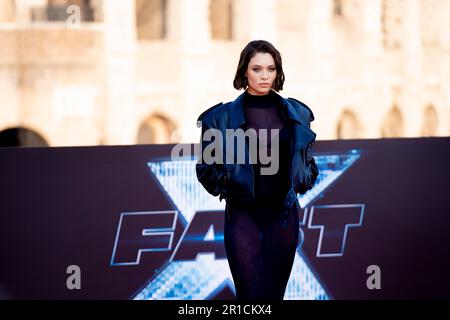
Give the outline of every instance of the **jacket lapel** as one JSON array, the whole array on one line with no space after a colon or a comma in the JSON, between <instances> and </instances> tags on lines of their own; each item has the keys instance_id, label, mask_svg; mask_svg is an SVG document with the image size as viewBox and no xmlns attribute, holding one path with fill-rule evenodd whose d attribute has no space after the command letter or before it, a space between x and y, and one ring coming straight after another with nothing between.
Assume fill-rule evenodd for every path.
<instances>
[{"instance_id":1,"label":"jacket lapel","mask_svg":"<svg viewBox=\"0 0 450 320\"><path fill-rule=\"evenodd\" d=\"M243 103L244 93L243 93L237 97L234 101L233 100L229 109L229 119L230 128L233 129L237 129L241 127L246 121L245 116Z\"/></svg>"},{"instance_id":2,"label":"jacket lapel","mask_svg":"<svg viewBox=\"0 0 450 320\"><path fill-rule=\"evenodd\" d=\"M309 143L315 140L316 134L310 129L306 126L300 123L295 123L293 127L294 129L294 151L298 151L303 148Z\"/></svg>"}]
</instances>

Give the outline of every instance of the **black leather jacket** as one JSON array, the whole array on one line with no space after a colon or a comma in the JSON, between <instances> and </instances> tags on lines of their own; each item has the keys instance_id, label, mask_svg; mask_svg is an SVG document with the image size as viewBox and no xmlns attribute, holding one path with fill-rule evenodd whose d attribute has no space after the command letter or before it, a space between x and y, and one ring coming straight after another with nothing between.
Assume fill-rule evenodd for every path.
<instances>
[{"instance_id":1,"label":"black leather jacket","mask_svg":"<svg viewBox=\"0 0 450 320\"><path fill-rule=\"evenodd\" d=\"M288 122L292 127L293 136L291 140L290 175L290 188L285 197L284 208L289 210L297 201L297 193L303 194L313 186L319 173L317 166L312 155L312 146L317 135L310 129L310 122L314 120L313 112L304 103L292 98L285 98L275 93L287 116ZM197 179L212 196L219 196L220 201L224 198L228 200L244 203L255 203L253 169L252 163L238 164L236 160L231 164L224 163L220 164L208 164L200 158L196 165ZM240 129L245 122L243 100L244 92L232 102L220 103L204 111L198 118L197 125L202 127L202 136L207 129L212 128L220 130L223 138L223 151L225 155L225 129ZM200 140L200 151L202 155L204 150L211 141ZM248 153L248 147L244 151ZM248 154L244 157L247 159Z\"/></svg>"}]
</instances>

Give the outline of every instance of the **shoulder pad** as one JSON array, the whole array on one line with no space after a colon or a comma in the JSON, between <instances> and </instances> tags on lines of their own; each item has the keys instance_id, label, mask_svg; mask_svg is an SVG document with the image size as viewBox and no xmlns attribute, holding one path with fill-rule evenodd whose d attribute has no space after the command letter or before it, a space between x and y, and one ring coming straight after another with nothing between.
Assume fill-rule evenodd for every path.
<instances>
[{"instance_id":1,"label":"shoulder pad","mask_svg":"<svg viewBox=\"0 0 450 320\"><path fill-rule=\"evenodd\" d=\"M310 121L313 121L314 119L314 115L312 110L304 103L294 98L290 97L287 98L293 100L297 102L302 106L305 107L308 111L309 109L310 115Z\"/></svg>"},{"instance_id":2,"label":"shoulder pad","mask_svg":"<svg viewBox=\"0 0 450 320\"><path fill-rule=\"evenodd\" d=\"M209 108L199 115L198 119L196 120L199 121L206 115L206 114L215 109L223 104L223 102L221 102Z\"/></svg>"}]
</instances>

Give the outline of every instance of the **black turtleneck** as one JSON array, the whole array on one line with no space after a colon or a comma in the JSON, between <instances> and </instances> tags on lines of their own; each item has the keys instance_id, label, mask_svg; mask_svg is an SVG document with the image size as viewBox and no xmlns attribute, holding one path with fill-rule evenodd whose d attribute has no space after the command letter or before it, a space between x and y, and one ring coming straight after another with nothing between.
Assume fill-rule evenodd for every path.
<instances>
[{"instance_id":1,"label":"black turtleneck","mask_svg":"<svg viewBox=\"0 0 450 320\"><path fill-rule=\"evenodd\" d=\"M259 96L250 94L247 90L244 93L244 110L246 119L245 130L251 128L255 129L259 136L259 129L267 129L267 147L258 141L258 148L269 148L267 153L270 157L270 129L279 129L279 167L276 175L261 175L260 167L270 167L270 164L264 165L260 163L258 154L258 163L253 165L255 182L255 196L258 204L279 208L283 205L284 197L289 188L290 179L288 170L290 157L289 158L291 136L284 111L275 92L270 90L268 94Z\"/></svg>"}]
</instances>

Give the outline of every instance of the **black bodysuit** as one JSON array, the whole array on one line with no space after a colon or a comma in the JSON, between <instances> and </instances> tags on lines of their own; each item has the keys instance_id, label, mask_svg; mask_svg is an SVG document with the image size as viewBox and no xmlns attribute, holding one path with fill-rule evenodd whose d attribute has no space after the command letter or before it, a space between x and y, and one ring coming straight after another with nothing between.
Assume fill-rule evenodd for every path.
<instances>
[{"instance_id":1,"label":"black bodysuit","mask_svg":"<svg viewBox=\"0 0 450 320\"><path fill-rule=\"evenodd\" d=\"M255 198L257 202L253 205L248 205L227 202L226 206L224 238L228 261L235 285L237 299L259 299L282 300L292 267L298 242L299 230L298 211L295 205L287 210L283 208L284 199L290 187L289 168L291 138L292 134L281 106L277 105L275 94L271 91L268 95L260 96L251 95L246 91L244 95L244 108L246 119L244 130L252 128L257 132L261 129L268 129L267 146L262 141L258 141L258 148L267 147L270 156L270 129L279 129L279 168L275 175L261 175L260 168L271 166L261 164L258 157L258 162L253 165Z\"/></svg>"}]
</instances>

